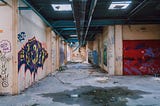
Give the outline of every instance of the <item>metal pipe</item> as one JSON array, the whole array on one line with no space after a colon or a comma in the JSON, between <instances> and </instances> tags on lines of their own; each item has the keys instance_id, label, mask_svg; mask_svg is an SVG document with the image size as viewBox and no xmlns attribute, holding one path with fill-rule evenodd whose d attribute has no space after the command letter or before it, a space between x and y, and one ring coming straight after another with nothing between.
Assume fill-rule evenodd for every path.
<instances>
[{"instance_id":1,"label":"metal pipe","mask_svg":"<svg viewBox=\"0 0 160 106\"><path fill-rule=\"evenodd\" d=\"M89 28L92 18L93 13L97 3L97 0L93 0L95 1L91 3L93 3L93 6L91 5L89 17L89 21L87 27L84 38L83 43L84 45L86 38Z\"/></svg>"},{"instance_id":2,"label":"metal pipe","mask_svg":"<svg viewBox=\"0 0 160 106\"><path fill-rule=\"evenodd\" d=\"M144 0L144 1L134 8L129 14L128 18L132 17L134 15L139 11L147 4L149 0Z\"/></svg>"}]
</instances>

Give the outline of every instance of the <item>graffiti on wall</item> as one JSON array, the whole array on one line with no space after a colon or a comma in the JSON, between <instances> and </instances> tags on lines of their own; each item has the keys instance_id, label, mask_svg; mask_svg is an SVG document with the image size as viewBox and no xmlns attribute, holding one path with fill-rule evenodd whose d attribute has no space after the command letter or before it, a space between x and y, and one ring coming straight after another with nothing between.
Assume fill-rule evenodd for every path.
<instances>
[{"instance_id":1,"label":"graffiti on wall","mask_svg":"<svg viewBox=\"0 0 160 106\"><path fill-rule=\"evenodd\" d=\"M160 74L160 41L158 40L135 40L131 41L127 40L124 40L123 43L123 54L124 70L123 74L126 75L147 75Z\"/></svg>"},{"instance_id":2,"label":"graffiti on wall","mask_svg":"<svg viewBox=\"0 0 160 106\"><path fill-rule=\"evenodd\" d=\"M24 63L25 65L25 73L28 70L30 70L31 74L35 75L34 76L35 79L35 76L39 67L42 67L43 68L44 63L47 58L48 58L48 54L46 50L43 47L42 49L42 45L39 41L38 42L34 36L33 38L28 40L28 41L25 45L18 53L18 70L19 72L21 67Z\"/></svg>"},{"instance_id":3,"label":"graffiti on wall","mask_svg":"<svg viewBox=\"0 0 160 106\"><path fill-rule=\"evenodd\" d=\"M18 37L18 41L21 42L24 40L25 40L26 36L27 36L25 32L20 32L22 33L19 33L17 37Z\"/></svg>"},{"instance_id":4,"label":"graffiti on wall","mask_svg":"<svg viewBox=\"0 0 160 106\"><path fill-rule=\"evenodd\" d=\"M62 65L64 61L65 57L64 50L61 46L60 49L60 64Z\"/></svg>"},{"instance_id":5,"label":"graffiti on wall","mask_svg":"<svg viewBox=\"0 0 160 106\"><path fill-rule=\"evenodd\" d=\"M7 72L7 64L10 60L10 58L5 55L10 52L11 52L11 43L7 40L4 40L0 41L0 82L3 88L4 87L8 87L9 85L8 79L9 75Z\"/></svg>"},{"instance_id":6,"label":"graffiti on wall","mask_svg":"<svg viewBox=\"0 0 160 106\"><path fill-rule=\"evenodd\" d=\"M98 54L97 50L93 50L92 54L93 56L93 63L94 65L98 65Z\"/></svg>"},{"instance_id":7,"label":"graffiti on wall","mask_svg":"<svg viewBox=\"0 0 160 106\"><path fill-rule=\"evenodd\" d=\"M0 51L3 53L7 53L11 52L11 43L7 40L4 40L0 41Z\"/></svg>"},{"instance_id":8,"label":"graffiti on wall","mask_svg":"<svg viewBox=\"0 0 160 106\"><path fill-rule=\"evenodd\" d=\"M107 42L104 42L103 57L103 64L107 66Z\"/></svg>"}]
</instances>

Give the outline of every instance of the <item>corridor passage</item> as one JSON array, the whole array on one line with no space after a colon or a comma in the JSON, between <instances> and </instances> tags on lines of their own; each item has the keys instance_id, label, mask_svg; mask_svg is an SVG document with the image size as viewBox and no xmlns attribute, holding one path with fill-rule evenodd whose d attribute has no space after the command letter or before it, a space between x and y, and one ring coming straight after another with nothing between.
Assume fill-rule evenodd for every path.
<instances>
[{"instance_id":1,"label":"corridor passage","mask_svg":"<svg viewBox=\"0 0 160 106\"><path fill-rule=\"evenodd\" d=\"M41 80L20 94L15 96L0 96L0 106L159 106L160 102L160 80L153 76L109 76L105 73L101 69L91 65L92 64L73 63L69 63L65 66L61 67L62 69L53 73L49 75L45 78Z\"/></svg>"}]
</instances>

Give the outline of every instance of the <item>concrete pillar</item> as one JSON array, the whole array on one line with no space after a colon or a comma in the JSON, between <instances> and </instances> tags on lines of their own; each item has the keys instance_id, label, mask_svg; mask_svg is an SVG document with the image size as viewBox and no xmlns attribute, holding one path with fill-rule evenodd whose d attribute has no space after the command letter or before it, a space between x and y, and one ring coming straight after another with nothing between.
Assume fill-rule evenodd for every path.
<instances>
[{"instance_id":1,"label":"concrete pillar","mask_svg":"<svg viewBox=\"0 0 160 106\"><path fill-rule=\"evenodd\" d=\"M59 45L60 47L59 42L59 36L57 34L56 39L56 68L58 69L60 66L60 50L59 47L60 49Z\"/></svg>"},{"instance_id":2,"label":"concrete pillar","mask_svg":"<svg viewBox=\"0 0 160 106\"><path fill-rule=\"evenodd\" d=\"M88 44L87 42L86 49L86 58L85 63L88 63Z\"/></svg>"},{"instance_id":3,"label":"concrete pillar","mask_svg":"<svg viewBox=\"0 0 160 106\"><path fill-rule=\"evenodd\" d=\"M107 66L108 64L107 68L108 66L108 71L109 75L115 75L115 50L114 52L115 48L115 46L114 48L115 44L114 30L114 26L109 26L108 29L108 33L107 48L107 57L108 61L107 64L108 62Z\"/></svg>"},{"instance_id":4,"label":"concrete pillar","mask_svg":"<svg viewBox=\"0 0 160 106\"><path fill-rule=\"evenodd\" d=\"M18 26L18 0L12 0L12 24L11 22L12 26L12 49L13 47L12 54L12 84L11 89L12 87L12 93L13 95L18 94L18 57L17 46L17 42Z\"/></svg>"},{"instance_id":5,"label":"concrete pillar","mask_svg":"<svg viewBox=\"0 0 160 106\"><path fill-rule=\"evenodd\" d=\"M64 58L65 56L64 60L64 64L67 64L67 44L68 43L64 42Z\"/></svg>"},{"instance_id":6,"label":"concrete pillar","mask_svg":"<svg viewBox=\"0 0 160 106\"><path fill-rule=\"evenodd\" d=\"M123 41L122 36L122 25L116 25L115 28L115 75L123 75L123 63L122 54L123 56L122 52L123 53L122 47L123 49L122 45Z\"/></svg>"},{"instance_id":7,"label":"concrete pillar","mask_svg":"<svg viewBox=\"0 0 160 106\"><path fill-rule=\"evenodd\" d=\"M46 27L46 31L47 43L47 47L48 55L47 64L47 68L46 75L47 75L52 72L52 41L51 43L52 37L52 30L49 26L47 29Z\"/></svg>"}]
</instances>

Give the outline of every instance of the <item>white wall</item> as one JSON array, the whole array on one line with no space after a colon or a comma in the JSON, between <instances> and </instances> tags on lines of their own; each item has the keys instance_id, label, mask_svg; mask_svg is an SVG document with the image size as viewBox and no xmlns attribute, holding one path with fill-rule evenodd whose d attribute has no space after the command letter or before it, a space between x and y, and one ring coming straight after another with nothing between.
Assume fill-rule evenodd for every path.
<instances>
[{"instance_id":1,"label":"white wall","mask_svg":"<svg viewBox=\"0 0 160 106\"><path fill-rule=\"evenodd\" d=\"M26 46L28 49L32 49L35 47L35 49L32 53L34 54L28 54L28 58L29 58L27 61L27 54L21 55L23 59L23 55L24 57L24 59L22 60L26 61L21 63L24 63L20 66L19 67L19 71L18 82L19 92L23 90L29 86L33 84L33 82L34 82L44 77L47 71L47 65L46 61L48 58L43 59L45 60L42 68L42 66L38 66L38 62L40 61L38 55L42 55L42 53L40 54L38 54L37 48L39 48L40 46L37 45L33 46L33 41L28 47L25 45L29 42L30 42L29 40L33 39L35 36L36 41L40 43L41 45L41 48L40 49L46 50L46 52L44 56L47 55L47 49L46 32L46 27L45 25L39 17L31 10L23 10L19 11L19 32L18 32L21 36L18 40L18 48L19 54ZM33 67L32 68L34 69L26 69L24 68L28 65L24 62L32 63ZM29 50L25 50L24 49L25 53L30 53ZM32 58L31 56L33 56L35 55L37 56ZM23 31L26 34L22 34ZM21 37L23 38L25 39L21 39ZM33 71L36 70L37 72ZM35 79L34 77L35 74ZM41 59L41 56L40 57ZM20 64L20 61L19 62Z\"/></svg>"},{"instance_id":2,"label":"white wall","mask_svg":"<svg viewBox=\"0 0 160 106\"><path fill-rule=\"evenodd\" d=\"M12 90L12 72L13 74L12 65L12 59L13 55L12 54L13 50L12 43L12 36L13 38L12 33L12 7L7 5L5 6L0 6L0 15L1 13L0 20L0 52L1 50L0 57L0 94L9 94L13 92L11 92ZM10 4L11 4L11 0L10 2L6 1Z\"/></svg>"}]
</instances>

